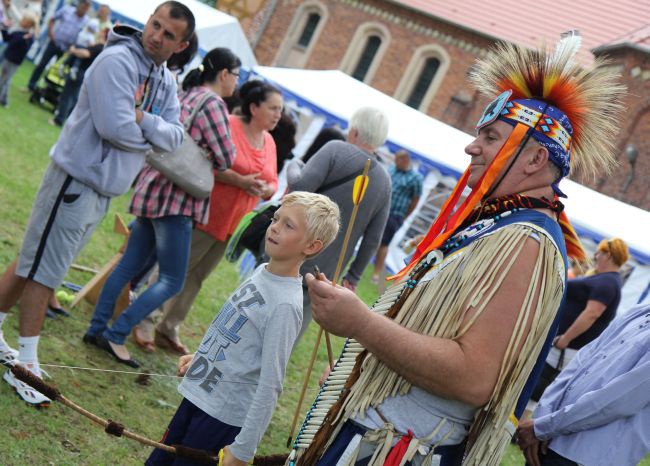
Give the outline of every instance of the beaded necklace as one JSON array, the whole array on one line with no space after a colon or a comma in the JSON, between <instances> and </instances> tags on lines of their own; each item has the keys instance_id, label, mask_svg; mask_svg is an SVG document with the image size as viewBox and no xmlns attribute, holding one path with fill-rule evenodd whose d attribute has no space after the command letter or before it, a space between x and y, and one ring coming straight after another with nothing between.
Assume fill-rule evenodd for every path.
<instances>
[{"instance_id":1,"label":"beaded necklace","mask_svg":"<svg viewBox=\"0 0 650 466\"><path fill-rule=\"evenodd\" d=\"M439 262L450 252L458 248L467 240L477 235L482 231L493 226L502 219L516 212L526 209L542 208L551 210L559 215L565 206L558 200L550 201L544 197L536 198L517 194L513 194L489 200L485 202L471 213L465 222L460 226L455 234L447 239L440 248L431 252L413 268L406 283L406 289L413 289L421 277L430 267Z\"/></svg>"}]
</instances>

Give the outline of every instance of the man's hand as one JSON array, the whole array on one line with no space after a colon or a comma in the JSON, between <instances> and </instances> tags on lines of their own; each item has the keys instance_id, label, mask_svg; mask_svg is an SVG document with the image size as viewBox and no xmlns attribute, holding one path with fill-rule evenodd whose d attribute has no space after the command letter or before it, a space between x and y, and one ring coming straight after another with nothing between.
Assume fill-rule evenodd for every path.
<instances>
[{"instance_id":1,"label":"man's hand","mask_svg":"<svg viewBox=\"0 0 650 466\"><path fill-rule=\"evenodd\" d=\"M559 335L554 339L553 344L554 347L560 350L563 350L567 348L570 342L565 336L566 335Z\"/></svg>"},{"instance_id":2,"label":"man's hand","mask_svg":"<svg viewBox=\"0 0 650 466\"><path fill-rule=\"evenodd\" d=\"M189 355L184 355L179 358L177 365L177 375L180 377L184 376L187 371L194 356L194 354L187 354Z\"/></svg>"},{"instance_id":3,"label":"man's hand","mask_svg":"<svg viewBox=\"0 0 650 466\"><path fill-rule=\"evenodd\" d=\"M305 277L309 292L312 308L313 317L326 331L342 337L355 337L360 329L364 327L369 314L367 306L351 291L341 286L335 286L321 273L318 280L309 272Z\"/></svg>"},{"instance_id":4,"label":"man's hand","mask_svg":"<svg viewBox=\"0 0 650 466\"><path fill-rule=\"evenodd\" d=\"M143 113L141 109L140 108L136 108L135 110L136 118L136 123L139 125L142 120L143 116Z\"/></svg>"},{"instance_id":5,"label":"man's hand","mask_svg":"<svg viewBox=\"0 0 650 466\"><path fill-rule=\"evenodd\" d=\"M539 453L546 454L548 442L539 440L535 435L534 428L534 421L529 419L520 422L516 432L517 444L521 449L526 459L527 463L531 466L540 466L541 462L540 463Z\"/></svg>"},{"instance_id":6,"label":"man's hand","mask_svg":"<svg viewBox=\"0 0 650 466\"><path fill-rule=\"evenodd\" d=\"M342 282L342 285L343 287L348 289L355 293L356 293L357 287L357 285L356 284L352 284L347 278L344 278Z\"/></svg>"},{"instance_id":7,"label":"man's hand","mask_svg":"<svg viewBox=\"0 0 650 466\"><path fill-rule=\"evenodd\" d=\"M238 459L233 455L230 452L228 447L224 447L223 452L224 452L223 461L220 466L245 466L248 464L244 461L242 461Z\"/></svg>"}]
</instances>

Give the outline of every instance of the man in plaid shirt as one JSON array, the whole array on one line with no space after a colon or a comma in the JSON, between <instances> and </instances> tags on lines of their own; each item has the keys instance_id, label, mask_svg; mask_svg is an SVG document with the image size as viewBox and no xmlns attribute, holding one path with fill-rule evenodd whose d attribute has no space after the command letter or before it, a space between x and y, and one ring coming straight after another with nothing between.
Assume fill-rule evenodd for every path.
<instances>
[{"instance_id":1,"label":"man in plaid shirt","mask_svg":"<svg viewBox=\"0 0 650 466\"><path fill-rule=\"evenodd\" d=\"M389 244L397 231L403 223L405 218L414 210L418 203L422 192L422 178L420 174L411 167L411 161L409 153L404 150L398 150L395 155L395 165L389 168L389 173L391 178L392 186L391 204L389 216L380 245L376 255L375 268L372 281L377 284L380 276L383 271Z\"/></svg>"}]
</instances>

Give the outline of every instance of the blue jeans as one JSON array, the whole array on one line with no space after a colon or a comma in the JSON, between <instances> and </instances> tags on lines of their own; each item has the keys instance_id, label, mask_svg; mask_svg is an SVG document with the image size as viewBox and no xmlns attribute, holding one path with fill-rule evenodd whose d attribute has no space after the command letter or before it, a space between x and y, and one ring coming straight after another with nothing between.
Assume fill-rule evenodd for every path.
<instances>
[{"instance_id":1,"label":"blue jeans","mask_svg":"<svg viewBox=\"0 0 650 466\"><path fill-rule=\"evenodd\" d=\"M77 102L79 93L83 80L84 71L79 71L76 79L72 79L71 76L68 76L59 99L54 120L58 125L62 126L72 111Z\"/></svg>"},{"instance_id":2,"label":"blue jeans","mask_svg":"<svg viewBox=\"0 0 650 466\"><path fill-rule=\"evenodd\" d=\"M28 87L30 91L34 91L38 82L38 81L50 60L54 57L59 57L65 52L62 50L50 40L48 42L41 59L36 67L33 71L28 83Z\"/></svg>"},{"instance_id":3,"label":"blue jeans","mask_svg":"<svg viewBox=\"0 0 650 466\"><path fill-rule=\"evenodd\" d=\"M138 217L131 231L127 247L122 258L107 280L100 294L87 334L96 336L100 334L115 344L123 344L133 327L167 300L182 290L188 265L191 241L192 217L175 215L153 219ZM141 271L143 266L153 254L157 256L159 265L159 277L157 282L147 288L113 323L112 327L108 327L108 323L112 316L116 302L123 288Z\"/></svg>"}]
</instances>

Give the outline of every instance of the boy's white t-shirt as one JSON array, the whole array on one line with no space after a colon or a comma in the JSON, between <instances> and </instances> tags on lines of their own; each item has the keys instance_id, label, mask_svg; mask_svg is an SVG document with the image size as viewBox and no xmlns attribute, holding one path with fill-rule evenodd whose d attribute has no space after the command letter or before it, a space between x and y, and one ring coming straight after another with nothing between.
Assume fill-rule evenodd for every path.
<instances>
[{"instance_id":1,"label":"boy's white t-shirt","mask_svg":"<svg viewBox=\"0 0 650 466\"><path fill-rule=\"evenodd\" d=\"M267 271L265 263L258 267L250 278L241 284L225 303L208 329L178 390L184 397L206 413L224 423L242 428L230 449L237 458L247 461L253 457L256 448L270 422L283 381L288 360L302 324L302 277L280 277Z\"/></svg>"}]
</instances>

